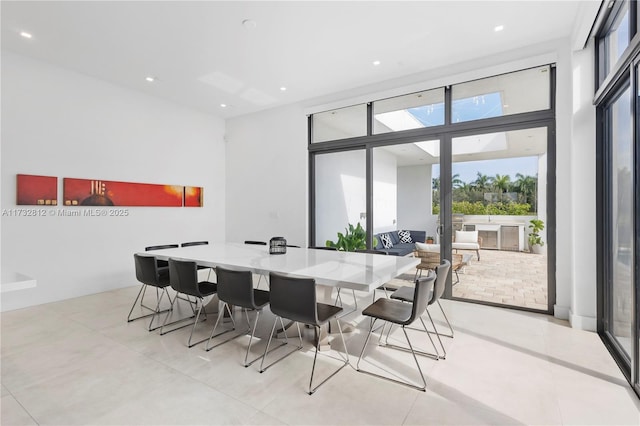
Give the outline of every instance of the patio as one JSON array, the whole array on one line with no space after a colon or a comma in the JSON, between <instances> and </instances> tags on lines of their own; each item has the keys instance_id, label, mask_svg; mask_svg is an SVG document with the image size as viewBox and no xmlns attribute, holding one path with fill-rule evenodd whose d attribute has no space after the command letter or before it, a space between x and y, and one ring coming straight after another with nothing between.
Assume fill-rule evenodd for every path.
<instances>
[{"instance_id":1,"label":"patio","mask_svg":"<svg viewBox=\"0 0 640 426\"><path fill-rule=\"evenodd\" d=\"M474 252L470 264L459 271L459 282L453 286L453 297L484 301L514 306L531 308L546 311L548 302L547 293L547 254L533 254L522 252L490 250L480 250L481 261L477 261ZM390 283L397 285L406 285L406 281L412 281L415 271L399 276Z\"/></svg>"}]
</instances>

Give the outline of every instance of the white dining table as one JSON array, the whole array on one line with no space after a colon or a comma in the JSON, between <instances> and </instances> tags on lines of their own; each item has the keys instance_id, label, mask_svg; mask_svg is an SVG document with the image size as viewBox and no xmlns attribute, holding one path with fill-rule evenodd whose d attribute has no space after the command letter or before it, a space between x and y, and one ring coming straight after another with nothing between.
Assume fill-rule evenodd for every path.
<instances>
[{"instance_id":1,"label":"white dining table","mask_svg":"<svg viewBox=\"0 0 640 426\"><path fill-rule=\"evenodd\" d=\"M421 259L412 257L390 256L375 254L288 247L285 254L269 254L269 246L235 243L211 243L213 244L149 251L138 254L152 255L164 261L170 258L195 261L199 265L207 267L222 267L249 270L257 274L266 274L273 272L308 278L314 278L319 285L352 289L359 291L371 292L381 285L418 265Z\"/></svg>"}]
</instances>

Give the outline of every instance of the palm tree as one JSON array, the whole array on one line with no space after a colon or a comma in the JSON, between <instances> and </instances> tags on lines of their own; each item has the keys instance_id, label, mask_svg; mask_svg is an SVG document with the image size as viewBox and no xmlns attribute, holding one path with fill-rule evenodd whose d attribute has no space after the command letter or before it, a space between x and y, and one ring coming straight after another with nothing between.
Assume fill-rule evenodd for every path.
<instances>
[{"instance_id":1,"label":"palm tree","mask_svg":"<svg viewBox=\"0 0 640 426\"><path fill-rule=\"evenodd\" d=\"M478 191L482 192L486 192L490 187L490 180L489 176L482 174L479 172L477 172L477 176L476 180L472 182L473 187Z\"/></svg>"},{"instance_id":2,"label":"palm tree","mask_svg":"<svg viewBox=\"0 0 640 426\"><path fill-rule=\"evenodd\" d=\"M455 190L455 188L459 188L463 185L466 184L459 178L459 174L454 174L452 177L452 186Z\"/></svg>"},{"instance_id":3,"label":"palm tree","mask_svg":"<svg viewBox=\"0 0 640 426\"><path fill-rule=\"evenodd\" d=\"M504 175L496 174L495 177L491 178L493 187L501 193L507 192L509 188L510 184L510 176L508 175Z\"/></svg>"},{"instance_id":4,"label":"palm tree","mask_svg":"<svg viewBox=\"0 0 640 426\"><path fill-rule=\"evenodd\" d=\"M523 174L517 173L516 176L517 180L513 184L514 189L519 193L519 199L521 196L521 202L528 203L531 207L532 211L536 211L536 207L535 205L536 201L537 183L537 176L524 176Z\"/></svg>"}]
</instances>

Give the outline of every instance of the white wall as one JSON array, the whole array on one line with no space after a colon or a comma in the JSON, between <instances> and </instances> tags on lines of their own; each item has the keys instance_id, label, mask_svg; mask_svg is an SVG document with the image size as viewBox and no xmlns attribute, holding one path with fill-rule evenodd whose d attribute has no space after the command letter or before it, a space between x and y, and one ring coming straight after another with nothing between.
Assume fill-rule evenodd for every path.
<instances>
[{"instance_id":1,"label":"white wall","mask_svg":"<svg viewBox=\"0 0 640 426\"><path fill-rule=\"evenodd\" d=\"M381 148L373 150L373 233L375 234L387 231L392 231L397 229L397 220L398 190L397 186L398 172L397 161L396 156Z\"/></svg>"},{"instance_id":2,"label":"white wall","mask_svg":"<svg viewBox=\"0 0 640 426\"><path fill-rule=\"evenodd\" d=\"M223 141L224 123L220 119L108 83L8 52L2 51L2 209L16 208L16 174L35 174L59 177L58 199L62 200L62 177L69 177L198 186L204 187L204 208L171 208L129 207L129 217L2 217L2 270L19 272L37 279L37 288L2 293L2 310L8 310L137 284L134 273L133 254L148 245L198 240L224 241L225 217L225 149Z\"/></svg>"},{"instance_id":3,"label":"white wall","mask_svg":"<svg viewBox=\"0 0 640 426\"><path fill-rule=\"evenodd\" d=\"M226 240L230 242L241 242L245 240L260 240L267 241L274 236L284 236L290 244L307 246L308 189L307 118L299 106L289 106L228 120L226 124L226 199L221 198L218 206L227 212Z\"/></svg>"},{"instance_id":4,"label":"white wall","mask_svg":"<svg viewBox=\"0 0 640 426\"><path fill-rule=\"evenodd\" d=\"M316 245L324 246L327 240L337 242L337 232L344 233L349 224L355 225L359 222L364 228L366 224L366 217L361 217L366 211L366 181L365 170L366 158L363 150L319 154L315 159L316 191Z\"/></svg>"},{"instance_id":5,"label":"white wall","mask_svg":"<svg viewBox=\"0 0 640 426\"><path fill-rule=\"evenodd\" d=\"M573 255L572 264L573 285L570 294L562 293L563 299L570 297L570 321L574 327L596 331L596 261L596 151L595 134L596 128L595 109L592 104L594 81L594 49L592 41L585 50L573 52L571 66L573 95L571 104L572 122L572 136L570 145L571 155L571 175L572 185L569 192L562 195L572 207L571 217L572 241L563 242L563 247L569 246Z\"/></svg>"},{"instance_id":6,"label":"white wall","mask_svg":"<svg viewBox=\"0 0 640 426\"><path fill-rule=\"evenodd\" d=\"M437 216L432 214L432 165L421 165L419 166L404 166L398 168L398 229L419 230L426 231L426 235L435 237L437 233Z\"/></svg>"}]
</instances>

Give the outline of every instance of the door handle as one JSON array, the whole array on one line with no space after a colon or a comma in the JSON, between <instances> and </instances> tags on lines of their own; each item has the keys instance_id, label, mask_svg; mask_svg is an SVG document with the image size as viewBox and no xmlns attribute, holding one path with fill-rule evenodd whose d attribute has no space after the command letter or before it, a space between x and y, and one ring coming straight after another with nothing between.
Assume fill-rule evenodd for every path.
<instances>
[{"instance_id":1,"label":"door handle","mask_svg":"<svg viewBox=\"0 0 640 426\"><path fill-rule=\"evenodd\" d=\"M437 231L438 234L441 238L443 235L444 225L440 224L439 226L438 224Z\"/></svg>"}]
</instances>

